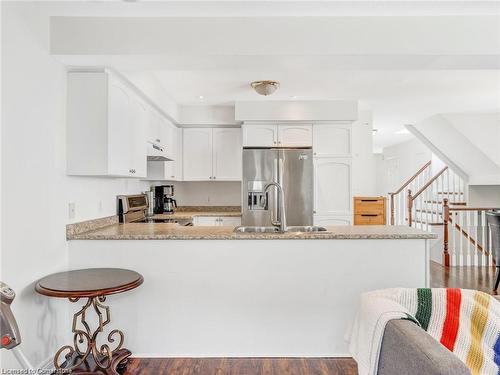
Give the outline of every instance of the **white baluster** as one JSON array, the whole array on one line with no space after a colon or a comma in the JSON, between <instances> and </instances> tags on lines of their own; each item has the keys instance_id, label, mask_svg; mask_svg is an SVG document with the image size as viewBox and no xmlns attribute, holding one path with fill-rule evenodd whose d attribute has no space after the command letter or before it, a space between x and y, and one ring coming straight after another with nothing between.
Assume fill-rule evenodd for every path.
<instances>
[{"instance_id":1,"label":"white baluster","mask_svg":"<svg viewBox=\"0 0 500 375\"><path fill-rule=\"evenodd\" d=\"M463 266L464 264L463 237L461 232L460 234L460 229L456 229L457 232L458 230L458 241L459 245L458 245L460 253L460 266ZM460 227L464 226L462 222L463 218L461 214L460 216L460 212L462 211L457 211L457 219L456 224Z\"/></svg>"},{"instance_id":2,"label":"white baluster","mask_svg":"<svg viewBox=\"0 0 500 375\"><path fill-rule=\"evenodd\" d=\"M446 171L446 187L447 185L446 191L446 195L448 198L448 203L450 200L450 190L451 192L450 185L450 169L449 167Z\"/></svg>"},{"instance_id":3,"label":"white baluster","mask_svg":"<svg viewBox=\"0 0 500 375\"><path fill-rule=\"evenodd\" d=\"M480 211L473 211L474 228L475 238L474 236L475 244L474 259L474 264L476 267L479 263L479 252L480 254L479 247L479 221L478 216L480 213ZM483 250L484 252L484 248L483 246Z\"/></svg>"},{"instance_id":4,"label":"white baluster","mask_svg":"<svg viewBox=\"0 0 500 375\"><path fill-rule=\"evenodd\" d=\"M455 265L460 264L460 260L459 255L457 248L457 232L455 229L455 224L457 219L455 211L451 211L451 218L452 222L448 223L448 227L451 232L452 242L453 257L452 258L452 265L457 266Z\"/></svg>"},{"instance_id":5,"label":"white baluster","mask_svg":"<svg viewBox=\"0 0 500 375\"><path fill-rule=\"evenodd\" d=\"M454 172L452 177L453 181L453 185L452 183L453 188L453 192L455 192L457 190L456 187L456 175ZM457 200L455 198L455 193L454 196L453 201L456 202Z\"/></svg>"},{"instance_id":6,"label":"white baluster","mask_svg":"<svg viewBox=\"0 0 500 375\"><path fill-rule=\"evenodd\" d=\"M489 265L489 263L487 263L487 257L486 253L490 252L489 251L489 246L487 246L486 237L488 231L488 227L486 223L486 218L485 211L480 211L479 216L480 214L481 222L481 242L483 247L483 251L481 255L481 264L482 266Z\"/></svg>"},{"instance_id":7,"label":"white baluster","mask_svg":"<svg viewBox=\"0 0 500 375\"><path fill-rule=\"evenodd\" d=\"M467 228L463 230L467 233L468 238L465 238L466 244L466 263L467 267L472 265L472 261L471 250L472 252L471 245L470 237L471 235L471 231L470 224L471 226L470 215L471 211L465 211L465 228Z\"/></svg>"}]
</instances>

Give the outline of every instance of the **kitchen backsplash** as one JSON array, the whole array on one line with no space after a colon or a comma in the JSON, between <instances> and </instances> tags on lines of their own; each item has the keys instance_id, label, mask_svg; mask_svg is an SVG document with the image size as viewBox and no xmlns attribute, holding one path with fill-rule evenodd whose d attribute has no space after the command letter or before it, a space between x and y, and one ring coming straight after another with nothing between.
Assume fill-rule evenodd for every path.
<instances>
[{"instance_id":1,"label":"kitchen backsplash","mask_svg":"<svg viewBox=\"0 0 500 375\"><path fill-rule=\"evenodd\" d=\"M175 196L178 206L241 206L241 182L190 182L184 181L182 182L171 182L174 186L175 192Z\"/></svg>"}]
</instances>

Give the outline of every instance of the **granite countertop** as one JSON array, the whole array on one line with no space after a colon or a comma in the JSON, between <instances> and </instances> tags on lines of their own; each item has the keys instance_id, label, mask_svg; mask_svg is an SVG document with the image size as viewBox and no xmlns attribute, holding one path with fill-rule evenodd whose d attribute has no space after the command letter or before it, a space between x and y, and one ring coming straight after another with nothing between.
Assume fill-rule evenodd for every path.
<instances>
[{"instance_id":1,"label":"granite countertop","mask_svg":"<svg viewBox=\"0 0 500 375\"><path fill-rule=\"evenodd\" d=\"M152 218L167 219L191 219L198 216L202 216L207 217L205 216L216 217L241 217L241 212L237 211L176 211L172 214L155 214Z\"/></svg>"},{"instance_id":2,"label":"granite countertop","mask_svg":"<svg viewBox=\"0 0 500 375\"><path fill-rule=\"evenodd\" d=\"M278 233L234 233L234 228L227 226L181 226L171 223L146 224L142 223L131 223L127 224L115 224L98 229L71 235L68 240L246 240L313 239L433 239L437 236L432 233L405 226L335 226L327 227L327 232L303 233L296 232Z\"/></svg>"}]
</instances>

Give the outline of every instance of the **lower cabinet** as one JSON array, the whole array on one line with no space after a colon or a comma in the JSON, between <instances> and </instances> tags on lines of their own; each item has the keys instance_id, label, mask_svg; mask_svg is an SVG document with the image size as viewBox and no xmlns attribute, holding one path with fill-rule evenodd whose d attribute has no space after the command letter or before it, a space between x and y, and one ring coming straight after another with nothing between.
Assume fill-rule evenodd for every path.
<instances>
[{"instance_id":1,"label":"lower cabinet","mask_svg":"<svg viewBox=\"0 0 500 375\"><path fill-rule=\"evenodd\" d=\"M314 215L314 225L319 226L335 226L348 225L352 225L352 217L349 215L334 216L330 215Z\"/></svg>"},{"instance_id":2,"label":"lower cabinet","mask_svg":"<svg viewBox=\"0 0 500 375\"><path fill-rule=\"evenodd\" d=\"M230 226L235 227L241 225L241 217L228 217L206 216L195 216L193 219L193 225L198 226Z\"/></svg>"}]
</instances>

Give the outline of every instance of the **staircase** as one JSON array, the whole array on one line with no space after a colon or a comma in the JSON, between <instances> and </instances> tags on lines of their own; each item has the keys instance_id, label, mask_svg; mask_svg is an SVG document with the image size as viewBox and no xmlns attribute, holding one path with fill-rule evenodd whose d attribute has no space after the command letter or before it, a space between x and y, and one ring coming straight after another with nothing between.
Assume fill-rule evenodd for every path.
<instances>
[{"instance_id":1,"label":"staircase","mask_svg":"<svg viewBox=\"0 0 500 375\"><path fill-rule=\"evenodd\" d=\"M431 244L431 258L447 266L491 266L493 262L491 250L491 239L489 229L486 222L486 211L495 208L484 208L468 207L466 196L467 185L464 179L445 166L433 175L432 170L432 162L430 161L422 167L394 193L389 193L390 211L390 225L407 225L438 234L438 239Z\"/></svg>"}]
</instances>

